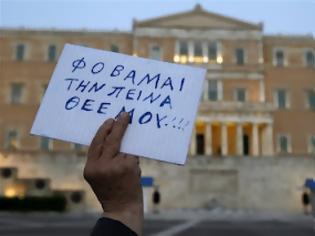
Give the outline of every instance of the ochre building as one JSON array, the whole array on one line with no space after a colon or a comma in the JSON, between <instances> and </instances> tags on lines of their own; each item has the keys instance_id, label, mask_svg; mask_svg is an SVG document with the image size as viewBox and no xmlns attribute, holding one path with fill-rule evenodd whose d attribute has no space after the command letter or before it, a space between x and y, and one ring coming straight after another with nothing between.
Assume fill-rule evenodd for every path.
<instances>
[{"instance_id":1,"label":"ochre building","mask_svg":"<svg viewBox=\"0 0 315 236\"><path fill-rule=\"evenodd\" d=\"M41 155L47 153L84 154L87 147L49 139L29 136L29 131L59 55L65 43L75 44L158 60L207 68L203 94L191 142L190 156L212 156L218 158L228 156L234 158L246 156L253 157L282 156L307 157L311 158L315 156L315 41L313 35L264 35L263 24L250 23L208 12L198 5L193 10L186 12L143 21L134 21L131 32L111 31L94 31L82 30L78 31L21 29L0 29L0 151L3 155L27 153L31 155Z\"/></svg>"}]
</instances>

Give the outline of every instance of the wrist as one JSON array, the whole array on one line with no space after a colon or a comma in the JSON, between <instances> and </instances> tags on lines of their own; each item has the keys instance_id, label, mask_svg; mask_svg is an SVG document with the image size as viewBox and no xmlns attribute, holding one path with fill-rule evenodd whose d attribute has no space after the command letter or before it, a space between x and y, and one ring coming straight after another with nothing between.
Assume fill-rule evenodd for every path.
<instances>
[{"instance_id":1,"label":"wrist","mask_svg":"<svg viewBox=\"0 0 315 236\"><path fill-rule=\"evenodd\" d=\"M143 205L141 204L136 204L138 205L128 207L124 210L114 211L104 211L103 214L105 217L113 219L119 221L124 224L132 230L139 236L142 236L143 226Z\"/></svg>"}]
</instances>

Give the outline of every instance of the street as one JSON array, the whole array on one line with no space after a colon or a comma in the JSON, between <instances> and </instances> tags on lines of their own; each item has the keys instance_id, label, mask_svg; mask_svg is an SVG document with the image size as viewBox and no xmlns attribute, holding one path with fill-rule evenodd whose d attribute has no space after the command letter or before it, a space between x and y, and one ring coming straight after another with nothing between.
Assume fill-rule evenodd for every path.
<instances>
[{"instance_id":1,"label":"street","mask_svg":"<svg viewBox=\"0 0 315 236\"><path fill-rule=\"evenodd\" d=\"M227 216L220 212L219 217L205 217L202 214L190 213L183 217L175 217L171 214L151 215L147 216L144 225L144 236L166 236L170 235L183 236L206 236L210 235L221 236L229 235L250 236L256 235L263 236L276 236L280 235L293 236L314 236L315 232L312 227L312 223L310 218L302 216L301 218L283 216L279 217L272 217L268 219L260 217L254 217L251 219L243 216L238 219L236 214ZM55 235L62 236L84 236L88 235L98 217L96 214L75 215L50 213L23 214L15 213L0 213L0 236L51 236Z\"/></svg>"}]
</instances>

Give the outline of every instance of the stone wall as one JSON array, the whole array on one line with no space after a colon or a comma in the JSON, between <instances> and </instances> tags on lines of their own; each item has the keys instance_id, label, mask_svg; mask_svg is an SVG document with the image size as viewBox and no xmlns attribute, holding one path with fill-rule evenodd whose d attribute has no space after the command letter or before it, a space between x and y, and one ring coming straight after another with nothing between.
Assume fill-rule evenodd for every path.
<instances>
[{"instance_id":1,"label":"stone wall","mask_svg":"<svg viewBox=\"0 0 315 236\"><path fill-rule=\"evenodd\" d=\"M185 166L178 166L145 159L141 160L142 176L153 176L155 184L159 186L162 197L161 208L176 208L205 207L222 206L232 208L243 208L271 210L301 211L301 188L306 178L315 178L315 158L307 157L236 157L214 158L200 156L202 157L192 157ZM85 156L68 155L55 153L13 153L9 154L0 154L0 167L18 167L18 178L50 178L52 190L84 190L86 194L86 210L88 211L100 209L98 204L90 188L84 181L82 173L85 162ZM144 190L148 209L152 208L151 201L152 187Z\"/></svg>"}]
</instances>

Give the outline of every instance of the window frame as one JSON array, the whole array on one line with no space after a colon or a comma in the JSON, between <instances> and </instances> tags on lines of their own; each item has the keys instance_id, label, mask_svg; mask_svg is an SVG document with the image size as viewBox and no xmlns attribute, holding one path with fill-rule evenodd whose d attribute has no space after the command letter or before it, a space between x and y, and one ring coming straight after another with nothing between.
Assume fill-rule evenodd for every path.
<instances>
[{"instance_id":1,"label":"window frame","mask_svg":"<svg viewBox=\"0 0 315 236\"><path fill-rule=\"evenodd\" d=\"M246 52L245 48L243 47L238 47L234 49L234 61L237 66L243 66L247 63ZM238 50L242 50L243 54L243 60L242 64L240 64L238 63L238 59L237 52Z\"/></svg>"},{"instance_id":2,"label":"window frame","mask_svg":"<svg viewBox=\"0 0 315 236\"><path fill-rule=\"evenodd\" d=\"M28 46L27 43L23 42L19 42L15 44L14 47L15 47L14 52L14 60L18 62L22 62L27 60L28 59L27 56L27 50ZM23 53L22 58L19 59L18 53L19 49L18 48L19 46L23 46Z\"/></svg>"},{"instance_id":3,"label":"window frame","mask_svg":"<svg viewBox=\"0 0 315 236\"><path fill-rule=\"evenodd\" d=\"M234 92L234 101L238 102L242 102L243 103L248 101L248 92L246 88L236 88ZM243 90L244 92L244 101L242 101L238 100L238 94L239 96L238 92L240 91Z\"/></svg>"},{"instance_id":4,"label":"window frame","mask_svg":"<svg viewBox=\"0 0 315 236\"><path fill-rule=\"evenodd\" d=\"M288 56L286 51L285 48L279 48L277 47L273 49L273 66L276 67L280 68L288 66ZM277 59L277 52L278 52L281 51L283 52L283 64L281 65L278 64Z\"/></svg>"},{"instance_id":5,"label":"window frame","mask_svg":"<svg viewBox=\"0 0 315 236\"><path fill-rule=\"evenodd\" d=\"M20 147L20 130L17 128L10 128L5 131L4 142L4 149L9 150L19 149ZM15 147L10 145L9 144L9 139L8 141L9 133L13 131L14 131L16 132L16 145Z\"/></svg>"},{"instance_id":6,"label":"window frame","mask_svg":"<svg viewBox=\"0 0 315 236\"><path fill-rule=\"evenodd\" d=\"M315 89L306 89L305 94L306 108L312 111L315 111L315 104L314 102L314 107L312 106L310 102L309 93L313 93L314 97L315 100Z\"/></svg>"},{"instance_id":7,"label":"window frame","mask_svg":"<svg viewBox=\"0 0 315 236\"><path fill-rule=\"evenodd\" d=\"M216 64L217 62L218 57L219 53L219 43L216 41L210 41L212 42L208 42L207 45L207 54L208 60L211 64L212 63ZM211 49L210 51L211 45L212 44L214 44L216 47L216 54L214 59L213 60L210 56Z\"/></svg>"},{"instance_id":8,"label":"window frame","mask_svg":"<svg viewBox=\"0 0 315 236\"><path fill-rule=\"evenodd\" d=\"M9 104L16 105L22 104L24 103L25 93L25 83L17 81L15 82L11 82L10 84L9 97L8 101L9 99ZM14 87L15 85L19 85L21 86L20 89L21 89L20 91L19 100L14 99Z\"/></svg>"},{"instance_id":9,"label":"window frame","mask_svg":"<svg viewBox=\"0 0 315 236\"><path fill-rule=\"evenodd\" d=\"M49 44L47 48L47 59L46 57L47 62L56 62L57 59L58 49L56 44ZM54 58L50 58L50 51L51 47L54 47Z\"/></svg>"},{"instance_id":10,"label":"window frame","mask_svg":"<svg viewBox=\"0 0 315 236\"><path fill-rule=\"evenodd\" d=\"M179 40L178 47L178 54L180 57L183 56L187 56L188 59L189 53L189 41L183 40ZM182 54L181 50L182 50L181 48L182 44L186 44L186 48L187 52L186 54Z\"/></svg>"},{"instance_id":11,"label":"window frame","mask_svg":"<svg viewBox=\"0 0 315 236\"><path fill-rule=\"evenodd\" d=\"M308 137L308 153L311 154L315 154L315 134L310 134ZM314 145L313 143L314 140Z\"/></svg>"},{"instance_id":12,"label":"window frame","mask_svg":"<svg viewBox=\"0 0 315 236\"><path fill-rule=\"evenodd\" d=\"M284 88L277 88L274 92L274 104L278 110L282 110L289 109L291 106L290 101L290 97L288 89ZM279 95L279 91L284 91L285 93L285 105L284 107L280 107L279 98L278 93Z\"/></svg>"},{"instance_id":13,"label":"window frame","mask_svg":"<svg viewBox=\"0 0 315 236\"><path fill-rule=\"evenodd\" d=\"M303 56L304 60L304 63L305 67L310 68L314 68L315 66L315 50L310 48L308 50L307 48L304 52L304 58ZM313 56L313 62L312 66L311 64L308 64L307 55L309 53L311 53Z\"/></svg>"},{"instance_id":14,"label":"window frame","mask_svg":"<svg viewBox=\"0 0 315 236\"><path fill-rule=\"evenodd\" d=\"M109 51L116 53L121 53L121 50L119 45L114 43L111 43L109 46ZM116 47L115 50L112 48Z\"/></svg>"},{"instance_id":15,"label":"window frame","mask_svg":"<svg viewBox=\"0 0 315 236\"><path fill-rule=\"evenodd\" d=\"M49 151L53 150L53 140L51 138L45 137L40 137L39 142L39 149L42 151ZM47 139L48 141L48 145L47 149L45 148L43 148L42 143L42 141L43 139Z\"/></svg>"},{"instance_id":16,"label":"window frame","mask_svg":"<svg viewBox=\"0 0 315 236\"><path fill-rule=\"evenodd\" d=\"M277 150L278 154L291 154L292 152L292 140L291 135L290 135L286 133L281 133L277 135ZM286 151L282 151L281 142L281 138L284 137L285 137L287 142L287 149Z\"/></svg>"},{"instance_id":17,"label":"window frame","mask_svg":"<svg viewBox=\"0 0 315 236\"><path fill-rule=\"evenodd\" d=\"M162 61L163 59L163 49L161 45L157 44L150 44L149 47L149 53L148 57L149 59L158 60ZM159 59L151 57L152 48L153 49L155 47L159 47L160 53L160 57Z\"/></svg>"}]
</instances>

